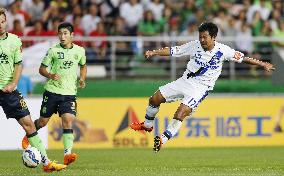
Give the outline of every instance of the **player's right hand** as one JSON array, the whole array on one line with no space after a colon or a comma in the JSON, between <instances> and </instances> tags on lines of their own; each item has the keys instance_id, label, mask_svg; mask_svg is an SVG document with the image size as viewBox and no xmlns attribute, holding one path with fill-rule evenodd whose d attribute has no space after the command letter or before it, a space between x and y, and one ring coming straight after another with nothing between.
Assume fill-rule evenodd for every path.
<instances>
[{"instance_id":1,"label":"player's right hand","mask_svg":"<svg viewBox=\"0 0 284 176\"><path fill-rule=\"evenodd\" d=\"M266 71L269 72L275 70L275 68L273 64L266 62L265 62L264 66L263 66Z\"/></svg>"},{"instance_id":2,"label":"player's right hand","mask_svg":"<svg viewBox=\"0 0 284 176\"><path fill-rule=\"evenodd\" d=\"M147 59L155 55L156 53L153 51L149 51L149 50L145 52L145 56Z\"/></svg>"},{"instance_id":3,"label":"player's right hand","mask_svg":"<svg viewBox=\"0 0 284 176\"><path fill-rule=\"evenodd\" d=\"M2 89L3 92L8 93L12 93L13 91L14 89L15 91L16 85L15 83L11 83L7 85Z\"/></svg>"},{"instance_id":4,"label":"player's right hand","mask_svg":"<svg viewBox=\"0 0 284 176\"><path fill-rule=\"evenodd\" d=\"M56 81L60 79L60 76L57 74L50 74L50 79L55 80L56 80Z\"/></svg>"},{"instance_id":5,"label":"player's right hand","mask_svg":"<svg viewBox=\"0 0 284 176\"><path fill-rule=\"evenodd\" d=\"M86 86L86 85L85 81L80 79L79 82L79 87L81 88L85 88Z\"/></svg>"}]
</instances>

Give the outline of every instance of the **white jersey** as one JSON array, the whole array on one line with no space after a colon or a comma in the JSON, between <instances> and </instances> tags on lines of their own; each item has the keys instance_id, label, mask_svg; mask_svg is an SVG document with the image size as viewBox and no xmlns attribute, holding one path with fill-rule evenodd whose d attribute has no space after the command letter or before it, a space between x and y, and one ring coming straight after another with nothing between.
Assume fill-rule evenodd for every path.
<instances>
[{"instance_id":1,"label":"white jersey","mask_svg":"<svg viewBox=\"0 0 284 176\"><path fill-rule=\"evenodd\" d=\"M171 56L176 57L185 56L189 56L189 61L186 70L183 75L182 78L186 81L194 82L198 84L201 84L208 87L209 90L212 90L214 86L216 81L220 75L222 70L223 62L226 61L233 61L241 63L244 57L244 54L229 47L229 46L216 42L214 48L210 51L204 51L199 41L200 40L195 40L182 45L178 46L171 47L170 52Z\"/></svg>"}]
</instances>

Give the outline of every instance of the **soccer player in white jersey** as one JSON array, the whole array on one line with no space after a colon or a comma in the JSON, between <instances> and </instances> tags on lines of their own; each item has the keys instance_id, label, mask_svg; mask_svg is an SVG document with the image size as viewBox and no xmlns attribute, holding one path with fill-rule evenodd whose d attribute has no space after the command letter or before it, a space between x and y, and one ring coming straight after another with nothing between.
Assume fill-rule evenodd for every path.
<instances>
[{"instance_id":1,"label":"soccer player in white jersey","mask_svg":"<svg viewBox=\"0 0 284 176\"><path fill-rule=\"evenodd\" d=\"M135 130L140 130L150 132L153 130L153 125L154 119L159 110L160 103L171 102L181 99L182 101L174 115L173 120L171 121L162 135L154 137L154 151L158 152L165 143L172 137L176 135L180 128L184 119L192 114L200 103L205 99L209 91L213 89L215 82L221 73L222 67L224 61L231 61L259 66L268 71L274 70L274 66L272 64L248 57L245 57L244 54L231 48L230 47L215 41L218 31L217 27L214 23L206 22L199 25L199 40L189 42L180 46L168 47L156 50L146 51L145 56L147 59L153 56L174 56L172 57L188 56L189 60L187 67L182 77L172 82L160 87L149 99L149 104L146 110L145 121L141 123L133 123L129 126Z\"/></svg>"}]
</instances>

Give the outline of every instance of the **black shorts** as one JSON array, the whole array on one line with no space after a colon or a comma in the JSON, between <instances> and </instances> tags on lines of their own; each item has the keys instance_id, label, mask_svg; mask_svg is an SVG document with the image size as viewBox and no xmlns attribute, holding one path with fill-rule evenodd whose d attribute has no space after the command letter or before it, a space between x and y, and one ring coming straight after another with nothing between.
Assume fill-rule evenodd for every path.
<instances>
[{"instance_id":1,"label":"black shorts","mask_svg":"<svg viewBox=\"0 0 284 176\"><path fill-rule=\"evenodd\" d=\"M69 113L75 115L76 117L76 111L77 107L76 102L76 96L74 95L62 95L54 93L47 91L46 90L43 94L43 98L40 112L40 116L48 118L52 116L53 114L58 112L60 117L65 113Z\"/></svg>"},{"instance_id":2,"label":"black shorts","mask_svg":"<svg viewBox=\"0 0 284 176\"><path fill-rule=\"evenodd\" d=\"M22 95L16 90L15 90L11 93L4 93L4 92L0 90L0 106L2 106L3 110L6 115L7 118L14 118L17 120L24 117L28 115L30 115L27 105Z\"/></svg>"}]
</instances>

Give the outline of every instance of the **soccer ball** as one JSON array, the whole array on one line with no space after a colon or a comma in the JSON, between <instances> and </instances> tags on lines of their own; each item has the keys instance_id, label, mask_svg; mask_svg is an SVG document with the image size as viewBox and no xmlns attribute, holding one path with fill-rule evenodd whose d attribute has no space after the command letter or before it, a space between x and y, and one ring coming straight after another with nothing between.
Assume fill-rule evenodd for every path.
<instances>
[{"instance_id":1,"label":"soccer ball","mask_svg":"<svg viewBox=\"0 0 284 176\"><path fill-rule=\"evenodd\" d=\"M23 163L26 167L33 168L37 167L41 162L41 155L38 149L34 147L31 147L23 151L22 158Z\"/></svg>"}]
</instances>

